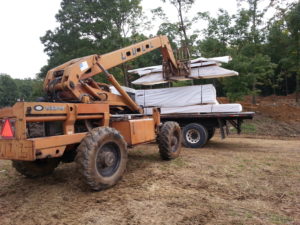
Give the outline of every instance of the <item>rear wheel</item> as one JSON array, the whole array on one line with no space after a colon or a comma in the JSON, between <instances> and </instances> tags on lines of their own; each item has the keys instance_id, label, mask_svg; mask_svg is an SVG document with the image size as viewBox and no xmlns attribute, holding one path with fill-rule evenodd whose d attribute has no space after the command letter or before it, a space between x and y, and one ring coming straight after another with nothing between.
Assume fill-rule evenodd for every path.
<instances>
[{"instance_id":1,"label":"rear wheel","mask_svg":"<svg viewBox=\"0 0 300 225\"><path fill-rule=\"evenodd\" d=\"M196 123L192 123L187 125L183 128L183 143L186 147L191 148L199 148L203 147L206 143L208 139L208 133L205 127L200 124Z\"/></svg>"},{"instance_id":2,"label":"rear wheel","mask_svg":"<svg viewBox=\"0 0 300 225\"><path fill-rule=\"evenodd\" d=\"M112 128L108 127L99 127L90 131L87 135L82 141L77 150L77 154L75 160L78 166L79 171L82 175L86 184L92 189L97 191L108 188L116 184L121 178L126 168L127 160L127 145L123 138L118 131Z\"/></svg>"},{"instance_id":3,"label":"rear wheel","mask_svg":"<svg viewBox=\"0 0 300 225\"><path fill-rule=\"evenodd\" d=\"M33 178L45 176L52 174L55 168L59 165L61 159L57 158L50 158L48 159L41 159L34 161L21 161L13 160L12 162L12 166L20 173L25 176L29 178Z\"/></svg>"},{"instance_id":4,"label":"rear wheel","mask_svg":"<svg viewBox=\"0 0 300 225\"><path fill-rule=\"evenodd\" d=\"M181 138L182 140L181 130L180 126L175 122L167 121L169 122L164 123L161 128L157 138L157 140L159 148L160 155L162 159L167 160L173 159L178 157L181 151Z\"/></svg>"},{"instance_id":5,"label":"rear wheel","mask_svg":"<svg viewBox=\"0 0 300 225\"><path fill-rule=\"evenodd\" d=\"M209 127L211 128L207 128L208 136L208 141L214 136L215 132L215 128L213 127Z\"/></svg>"}]
</instances>

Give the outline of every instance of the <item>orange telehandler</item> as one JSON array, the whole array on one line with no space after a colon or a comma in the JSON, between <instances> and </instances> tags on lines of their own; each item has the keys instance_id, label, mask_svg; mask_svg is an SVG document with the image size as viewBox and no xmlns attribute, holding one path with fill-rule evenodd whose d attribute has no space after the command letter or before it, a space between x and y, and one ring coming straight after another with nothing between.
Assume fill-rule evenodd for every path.
<instances>
[{"instance_id":1,"label":"orange telehandler","mask_svg":"<svg viewBox=\"0 0 300 225\"><path fill-rule=\"evenodd\" d=\"M144 116L143 111L123 89L112 75L107 70L128 61L154 50L160 48L163 56L163 75L167 81L177 76L188 76L190 72L189 63L176 60L167 37L163 36L158 36L106 54L88 56L72 60L52 69L48 72L44 81L44 89L46 97L37 102L18 102L12 107L0 109L0 159L12 160L12 164L18 172L28 177L34 178L51 174L60 162L69 162L76 161L80 173L83 177L85 182L94 190L101 190L112 186L120 180L125 170L127 161L127 146L132 146L157 140L161 158L167 160L177 158L181 150L181 133L180 126L174 122L167 122L161 124L158 109L153 109L153 116ZM95 82L91 77L103 73L121 95L112 94L107 84Z\"/></svg>"}]
</instances>

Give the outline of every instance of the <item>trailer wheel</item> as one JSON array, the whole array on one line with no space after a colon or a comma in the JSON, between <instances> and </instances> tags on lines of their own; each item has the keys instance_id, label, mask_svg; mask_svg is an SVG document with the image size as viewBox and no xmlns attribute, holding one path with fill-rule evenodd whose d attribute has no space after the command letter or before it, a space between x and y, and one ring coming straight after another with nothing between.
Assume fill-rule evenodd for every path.
<instances>
[{"instance_id":1,"label":"trailer wheel","mask_svg":"<svg viewBox=\"0 0 300 225\"><path fill-rule=\"evenodd\" d=\"M48 159L41 159L33 161L21 161L13 160L12 162L12 166L21 174L29 178L33 178L45 176L52 174L55 168L59 165L61 159L57 158L50 158Z\"/></svg>"},{"instance_id":2,"label":"trailer wheel","mask_svg":"<svg viewBox=\"0 0 300 225\"><path fill-rule=\"evenodd\" d=\"M209 128L207 128L208 136L208 140L206 141L208 141L214 136L215 132L216 129L213 127Z\"/></svg>"},{"instance_id":3,"label":"trailer wheel","mask_svg":"<svg viewBox=\"0 0 300 225\"><path fill-rule=\"evenodd\" d=\"M90 131L87 135L81 142L77 150L77 154L75 160L77 164L78 169L82 176L85 182L91 189L96 191L105 189L110 187L116 184L121 178L126 168L127 160L127 145L124 139L116 129L108 127L98 127Z\"/></svg>"},{"instance_id":4,"label":"trailer wheel","mask_svg":"<svg viewBox=\"0 0 300 225\"><path fill-rule=\"evenodd\" d=\"M181 143L182 138L181 129L178 123L169 121L163 124L161 128L157 137L158 147L159 145L159 151L160 155L163 160L169 160L174 159L178 157L181 151Z\"/></svg>"},{"instance_id":5,"label":"trailer wheel","mask_svg":"<svg viewBox=\"0 0 300 225\"><path fill-rule=\"evenodd\" d=\"M203 147L206 143L208 139L208 133L206 128L200 124L196 123L190 123L183 128L183 140L184 146L188 147L189 148L199 148Z\"/></svg>"}]
</instances>

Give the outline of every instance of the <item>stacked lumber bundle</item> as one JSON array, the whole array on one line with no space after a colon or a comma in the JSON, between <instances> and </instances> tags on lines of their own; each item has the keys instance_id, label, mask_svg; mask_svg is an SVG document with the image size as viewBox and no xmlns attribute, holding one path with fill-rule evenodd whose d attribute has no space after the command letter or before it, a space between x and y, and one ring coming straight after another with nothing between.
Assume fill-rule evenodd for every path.
<instances>
[{"instance_id":1,"label":"stacked lumber bundle","mask_svg":"<svg viewBox=\"0 0 300 225\"><path fill-rule=\"evenodd\" d=\"M201 57L190 61L191 69L191 74L187 77L171 77L171 79L179 81L197 79L205 79L218 78L232 76L237 76L238 72L226 69L221 67L221 63L228 63L231 59L228 55L223 57L209 58L210 59ZM141 68L127 71L129 72L137 74L142 77L132 82L132 83L136 85L152 85L170 82L163 79L163 70L161 65L157 65L159 66L154 66Z\"/></svg>"}]
</instances>

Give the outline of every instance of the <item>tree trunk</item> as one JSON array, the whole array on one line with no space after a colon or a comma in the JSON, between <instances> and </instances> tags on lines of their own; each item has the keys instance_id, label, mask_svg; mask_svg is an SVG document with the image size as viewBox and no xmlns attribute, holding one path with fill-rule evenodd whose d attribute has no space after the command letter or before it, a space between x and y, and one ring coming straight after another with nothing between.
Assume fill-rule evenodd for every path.
<instances>
[{"instance_id":1,"label":"tree trunk","mask_svg":"<svg viewBox=\"0 0 300 225\"><path fill-rule=\"evenodd\" d=\"M296 40L297 56L296 61L297 59L297 64L296 81L296 102L299 103L300 101L299 94L300 86L299 81L300 83L300 52L299 39L300 33L296 34Z\"/></svg>"},{"instance_id":2,"label":"tree trunk","mask_svg":"<svg viewBox=\"0 0 300 225\"><path fill-rule=\"evenodd\" d=\"M296 77L296 98L295 99L298 104L300 102L299 93L299 85L300 87L299 82L299 75L297 72Z\"/></svg>"},{"instance_id":3,"label":"tree trunk","mask_svg":"<svg viewBox=\"0 0 300 225\"><path fill-rule=\"evenodd\" d=\"M188 39L186 32L186 28L185 28L183 19L182 10L181 0L177 0L178 4L178 11L180 19L180 23L181 29L182 30L185 41L184 40L185 44L185 47L188 47L189 44Z\"/></svg>"},{"instance_id":4,"label":"tree trunk","mask_svg":"<svg viewBox=\"0 0 300 225\"><path fill-rule=\"evenodd\" d=\"M285 86L286 96L287 96L289 92L288 89L288 84L287 77L287 73L286 72L284 73L285 77Z\"/></svg>"},{"instance_id":5,"label":"tree trunk","mask_svg":"<svg viewBox=\"0 0 300 225\"><path fill-rule=\"evenodd\" d=\"M128 78L127 69L126 71L126 66L123 62L122 66L121 66L124 77L124 84L126 87L130 87L130 83Z\"/></svg>"},{"instance_id":6,"label":"tree trunk","mask_svg":"<svg viewBox=\"0 0 300 225\"><path fill-rule=\"evenodd\" d=\"M123 77L124 85L127 87L131 87L130 85L132 84L129 82L128 75L126 67L126 63L123 63L121 66L122 74L123 72ZM121 34L122 32L121 25L118 26L118 31L120 35L120 38L119 36L121 45L120 48L121 48L125 47L124 40L125 36L123 33L124 37L123 38ZM120 22L119 24L121 24Z\"/></svg>"},{"instance_id":7,"label":"tree trunk","mask_svg":"<svg viewBox=\"0 0 300 225\"><path fill-rule=\"evenodd\" d=\"M254 46L254 56L256 56L257 52L257 46L258 42L257 35L257 4L258 0L254 0L253 3L252 21L252 25L251 29L252 35ZM252 99L252 104L256 104L256 78L254 73L254 80L252 84L252 92L253 90Z\"/></svg>"},{"instance_id":8,"label":"tree trunk","mask_svg":"<svg viewBox=\"0 0 300 225\"><path fill-rule=\"evenodd\" d=\"M277 82L276 81L275 75L272 76L273 80L272 78L272 83L273 95L276 95L276 85L279 83Z\"/></svg>"},{"instance_id":9,"label":"tree trunk","mask_svg":"<svg viewBox=\"0 0 300 225\"><path fill-rule=\"evenodd\" d=\"M256 24L257 20L257 0L254 0L253 4L254 4L253 8L252 23L252 29L253 41L255 45L255 55L256 53L256 46L258 42L257 37L257 28L256 30L257 22Z\"/></svg>"},{"instance_id":10,"label":"tree trunk","mask_svg":"<svg viewBox=\"0 0 300 225\"><path fill-rule=\"evenodd\" d=\"M255 79L252 84L252 92L253 90L252 99L252 104L254 104L255 106L256 102L256 79Z\"/></svg>"}]
</instances>

